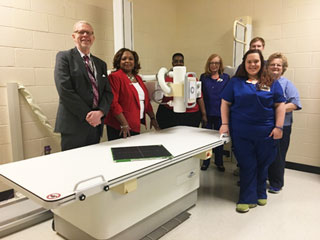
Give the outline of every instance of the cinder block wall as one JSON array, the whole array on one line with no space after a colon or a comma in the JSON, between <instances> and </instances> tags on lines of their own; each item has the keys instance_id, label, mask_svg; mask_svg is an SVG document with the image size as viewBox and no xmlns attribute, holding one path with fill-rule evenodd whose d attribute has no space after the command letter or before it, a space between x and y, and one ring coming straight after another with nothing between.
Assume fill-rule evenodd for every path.
<instances>
[{"instance_id":1,"label":"cinder block wall","mask_svg":"<svg viewBox=\"0 0 320 240\"><path fill-rule=\"evenodd\" d=\"M303 0L229 0L225 1L217 0L177 0L173 1L147 0L134 0L135 49L139 51L143 65L143 72L150 73L158 71L161 66L171 67L171 62L170 58L173 52L180 51L185 54L185 63L189 71L193 71L200 75L203 71L206 60L211 53L217 53L221 55L226 65L232 65L233 38L232 31L234 19L243 16L251 16L253 20L253 37L260 36L266 40L266 47L264 53L265 58L275 51L283 52L287 56L289 63L289 68L285 76L289 78L299 90L303 106L303 110L295 113L290 147L287 157L288 161L315 166L320 166L320 50L319 42L320 38L320 1L316 0L307 1Z\"/></svg>"},{"instance_id":2,"label":"cinder block wall","mask_svg":"<svg viewBox=\"0 0 320 240\"><path fill-rule=\"evenodd\" d=\"M287 160L320 167L320 93L320 34L319 30L320 20L320 2L316 0L307 1L301 0L263 0L259 1L249 0L242 1L236 0L223 1L215 0L210 1L204 0L134 0L134 46L141 58L142 74L153 74L162 66L171 67L171 54L180 50L185 54L188 71L195 71L199 76L203 71L203 67L208 56L214 52L219 53L227 64L231 64L232 54L232 28L235 17L250 15L253 20L253 36L262 36L266 39L265 57L276 51L282 51L289 59L289 68L286 75L297 87L302 98L303 110L295 113L292 138ZM7 103L6 82L18 82L26 86L33 95L35 101L41 108L49 119L50 123L54 125L58 98L53 79L53 70L56 52L60 50L68 49L74 46L71 37L72 27L75 21L85 19L93 23L95 29L96 41L93 48L93 53L106 61L111 69L113 54L113 27L112 0L22 0L18 1L0 1L0 31L2 35L0 42L0 164L12 161ZM44 145L50 145L54 152L59 150L58 141L45 129L35 119L25 101L20 98L25 158L42 155Z\"/></svg>"},{"instance_id":3,"label":"cinder block wall","mask_svg":"<svg viewBox=\"0 0 320 240\"><path fill-rule=\"evenodd\" d=\"M0 1L0 30L1 34L0 43L0 158L0 164L12 162L11 147L11 142L9 130L8 109L6 83L11 82L16 82L24 85L33 96L34 101L38 104L48 118L50 123L54 126L57 108L58 97L53 78L53 71L55 63L55 56L58 51L73 48L74 44L71 36L74 23L79 20L86 20L93 24L96 40L92 50L93 54L106 61L110 68L113 55L113 17L112 0L28 0L20 0L18 1ZM45 146L50 145L53 153L60 150L60 141L58 137L53 137L48 130L44 128L34 116L26 101L20 96L23 138L24 157L28 158L43 155ZM5 188L0 184L0 192Z\"/></svg>"},{"instance_id":4,"label":"cinder block wall","mask_svg":"<svg viewBox=\"0 0 320 240\"><path fill-rule=\"evenodd\" d=\"M194 59L190 65L197 73L201 73L207 57L214 52L220 53L227 64L231 64L232 50L232 37L231 32L233 20L238 17L249 15L253 20L253 37L260 36L266 40L266 47L264 53L265 58L277 51L284 53L288 58L289 68L285 76L293 82L300 92L303 110L294 113L294 121L290 147L287 157L288 161L315 166L320 166L320 104L320 47L318 43L320 36L320 14L320 1L286 0L264 0L258 1L252 0L240 1L236 0L224 1L211 1L201 0L196 3L191 0L176 0L180 8L178 12L179 26L186 23L183 32L189 32L189 37L180 38L179 42L184 44L187 57Z\"/></svg>"}]
</instances>

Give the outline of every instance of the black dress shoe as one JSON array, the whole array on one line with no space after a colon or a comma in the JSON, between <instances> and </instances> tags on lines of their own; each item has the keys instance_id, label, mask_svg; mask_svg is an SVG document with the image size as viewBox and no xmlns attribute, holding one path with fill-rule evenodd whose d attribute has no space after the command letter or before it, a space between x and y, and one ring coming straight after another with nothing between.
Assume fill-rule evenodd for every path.
<instances>
[{"instance_id":1,"label":"black dress shoe","mask_svg":"<svg viewBox=\"0 0 320 240\"><path fill-rule=\"evenodd\" d=\"M202 171L206 171L208 168L210 164L210 159L208 160L204 160L202 164L201 169Z\"/></svg>"},{"instance_id":2,"label":"black dress shoe","mask_svg":"<svg viewBox=\"0 0 320 240\"><path fill-rule=\"evenodd\" d=\"M219 166L218 164L217 167L218 171L223 172L225 172L225 167L222 165Z\"/></svg>"}]
</instances>

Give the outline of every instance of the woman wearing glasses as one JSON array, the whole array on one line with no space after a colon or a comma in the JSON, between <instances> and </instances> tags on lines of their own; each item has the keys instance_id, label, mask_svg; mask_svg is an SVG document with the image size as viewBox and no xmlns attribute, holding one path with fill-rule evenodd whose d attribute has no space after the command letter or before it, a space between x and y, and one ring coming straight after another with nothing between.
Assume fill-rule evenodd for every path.
<instances>
[{"instance_id":1,"label":"woman wearing glasses","mask_svg":"<svg viewBox=\"0 0 320 240\"><path fill-rule=\"evenodd\" d=\"M220 94L228 82L230 78L228 74L223 73L224 70L222 58L216 54L211 54L208 59L205 66L205 73L201 74L200 80L202 84L202 92L208 121L205 127L209 129L219 130L221 125L221 115L220 111L221 101ZM220 172L224 172L225 170L223 163L223 146L220 146L213 149L215 156L215 164ZM207 170L210 164L210 159L204 160L200 170Z\"/></svg>"},{"instance_id":2,"label":"woman wearing glasses","mask_svg":"<svg viewBox=\"0 0 320 240\"><path fill-rule=\"evenodd\" d=\"M283 129L283 137L279 141L279 147L276 159L270 166L268 176L270 185L268 191L271 193L278 193L282 188L284 184L284 176L285 162L286 156L290 141L291 130L293 119L293 111L302 109L301 105L298 91L291 81L286 78L282 76L286 70L288 66L287 58L283 54L279 53L273 53L268 59L267 64L267 68L269 72L273 77L273 78L279 82L282 88L286 99L285 108L286 111L284 124Z\"/></svg>"}]
</instances>

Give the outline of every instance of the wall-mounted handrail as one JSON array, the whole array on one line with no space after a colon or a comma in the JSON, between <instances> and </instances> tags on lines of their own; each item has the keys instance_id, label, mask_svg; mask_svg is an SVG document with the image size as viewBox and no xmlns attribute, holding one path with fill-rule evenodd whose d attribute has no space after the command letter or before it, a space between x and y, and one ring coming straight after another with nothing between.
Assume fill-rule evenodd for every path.
<instances>
[{"instance_id":1,"label":"wall-mounted handrail","mask_svg":"<svg viewBox=\"0 0 320 240\"><path fill-rule=\"evenodd\" d=\"M19 98L19 94L24 98L30 107L33 113L44 127L45 127L52 136L59 136L59 134L55 133L53 128L49 122L48 119L37 104L35 103L31 94L22 84L16 83L7 83L7 91L8 105L10 128L11 139L12 151L12 155L13 161L16 161L24 159L23 140L21 122L20 109Z\"/></svg>"},{"instance_id":2,"label":"wall-mounted handrail","mask_svg":"<svg viewBox=\"0 0 320 240\"><path fill-rule=\"evenodd\" d=\"M43 126L54 136L59 136L59 134L55 133L53 128L49 122L48 119L37 104L35 103L31 94L23 85L19 84L18 83L18 88L19 92L24 98L27 102L28 104L31 108L33 112Z\"/></svg>"}]
</instances>

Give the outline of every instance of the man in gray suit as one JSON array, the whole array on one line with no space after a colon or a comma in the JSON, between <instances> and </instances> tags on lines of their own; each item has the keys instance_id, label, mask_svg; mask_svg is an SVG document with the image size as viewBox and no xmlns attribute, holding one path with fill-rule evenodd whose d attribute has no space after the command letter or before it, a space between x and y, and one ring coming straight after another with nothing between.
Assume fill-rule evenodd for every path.
<instances>
[{"instance_id":1,"label":"man in gray suit","mask_svg":"<svg viewBox=\"0 0 320 240\"><path fill-rule=\"evenodd\" d=\"M59 104L56 121L55 131L61 133L61 147L62 151L75 148L89 145L99 143L103 130L103 120L109 110L113 97L107 76L107 67L105 62L89 53L90 49L95 39L94 32L92 27L87 21L79 21L74 26L72 37L75 43L76 47L70 50L58 52L56 58L56 63L54 73L55 82L59 97Z\"/></svg>"}]
</instances>

